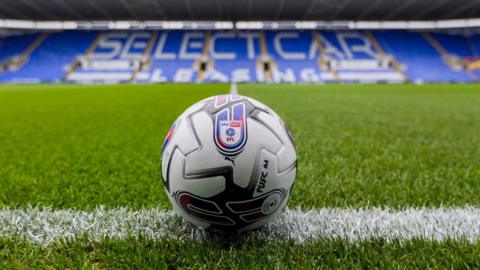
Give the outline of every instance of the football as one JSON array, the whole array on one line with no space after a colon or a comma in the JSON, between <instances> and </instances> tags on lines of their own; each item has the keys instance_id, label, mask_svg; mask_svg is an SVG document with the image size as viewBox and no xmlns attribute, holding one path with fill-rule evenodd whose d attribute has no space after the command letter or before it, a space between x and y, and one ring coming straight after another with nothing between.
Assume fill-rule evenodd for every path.
<instances>
[{"instance_id":1,"label":"football","mask_svg":"<svg viewBox=\"0 0 480 270\"><path fill-rule=\"evenodd\" d=\"M191 106L173 123L164 140L162 152L162 174L166 191L175 211L188 221L203 228L226 231L244 231L257 228L267 223L286 206L296 175L296 151L292 136L287 127L278 115L265 105L253 99L238 95L220 95L205 99Z\"/></svg>"}]
</instances>

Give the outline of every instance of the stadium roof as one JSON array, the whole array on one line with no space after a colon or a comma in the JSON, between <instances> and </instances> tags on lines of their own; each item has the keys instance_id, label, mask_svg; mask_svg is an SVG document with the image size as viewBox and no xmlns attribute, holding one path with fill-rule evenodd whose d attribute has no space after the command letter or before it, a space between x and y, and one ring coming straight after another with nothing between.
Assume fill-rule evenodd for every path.
<instances>
[{"instance_id":1,"label":"stadium roof","mask_svg":"<svg viewBox=\"0 0 480 270\"><path fill-rule=\"evenodd\" d=\"M187 20L347 20L431 20L480 17L480 0L242 0L112 0L44 0L40 1L30 0L1 0L0 11L0 18L7 19L48 20Z\"/></svg>"}]
</instances>

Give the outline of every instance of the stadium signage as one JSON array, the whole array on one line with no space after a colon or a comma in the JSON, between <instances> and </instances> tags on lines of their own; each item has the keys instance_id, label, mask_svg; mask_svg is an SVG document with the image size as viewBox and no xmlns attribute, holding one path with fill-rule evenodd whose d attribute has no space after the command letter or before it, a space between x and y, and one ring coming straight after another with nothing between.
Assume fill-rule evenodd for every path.
<instances>
[{"instance_id":1,"label":"stadium signage","mask_svg":"<svg viewBox=\"0 0 480 270\"><path fill-rule=\"evenodd\" d=\"M320 56L319 43L330 66L340 70L352 67L359 69L374 69L384 66L386 62L380 63L379 56L367 35L357 32L326 32L318 33L319 39L312 38L311 33L294 31L264 32L265 40L261 37L260 32L215 32L211 33L195 31L169 31L167 32L111 32L103 34L90 60L84 65L89 67L108 66L115 66L116 71L124 69L129 71L132 67L139 66L139 62L147 62L152 63L137 77L150 82L193 82L197 80L200 72L194 64L202 58L212 62L205 71L202 80L209 82L238 82L265 81L270 80L276 82L317 82L334 79L329 72L321 72L318 60ZM273 62L271 70L271 77L267 78L265 73L256 62L263 58L269 59ZM282 63L282 61L290 61L288 65ZM266 52L262 51L262 46L267 48ZM369 78L359 74L360 78ZM119 61L126 64L119 65Z\"/></svg>"}]
</instances>

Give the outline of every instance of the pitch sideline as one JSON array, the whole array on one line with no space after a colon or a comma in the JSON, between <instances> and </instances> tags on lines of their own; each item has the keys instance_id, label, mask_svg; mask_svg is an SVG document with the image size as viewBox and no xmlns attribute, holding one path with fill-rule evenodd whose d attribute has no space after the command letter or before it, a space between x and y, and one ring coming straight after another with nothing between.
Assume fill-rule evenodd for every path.
<instances>
[{"instance_id":1,"label":"pitch sideline","mask_svg":"<svg viewBox=\"0 0 480 270\"><path fill-rule=\"evenodd\" d=\"M459 208L441 208L408 208L401 210L375 208L365 209L341 208L324 208L307 211L293 210L286 210L267 225L259 230L247 233L247 237L262 240L292 240L297 243L326 239L339 238L349 242L379 238L388 241L395 239L406 240L414 238L421 238L432 241L439 241L447 239L475 242L480 240L480 208L471 207ZM54 241L65 240L73 240L79 237L86 237L90 240L97 241L107 238L124 239L130 237L140 237L154 240L169 239L201 241L209 237L206 232L183 221L173 212L160 209L147 209L133 210L126 208L107 209L99 207L92 211L66 210L54 210L47 208L28 207L23 209L14 209L6 208L0 209L0 237L18 237L26 239L28 242L45 245Z\"/></svg>"},{"instance_id":2,"label":"pitch sideline","mask_svg":"<svg viewBox=\"0 0 480 270\"><path fill-rule=\"evenodd\" d=\"M230 94L234 95L238 95L239 94L238 91L237 84L234 82L233 81L230 85Z\"/></svg>"}]
</instances>

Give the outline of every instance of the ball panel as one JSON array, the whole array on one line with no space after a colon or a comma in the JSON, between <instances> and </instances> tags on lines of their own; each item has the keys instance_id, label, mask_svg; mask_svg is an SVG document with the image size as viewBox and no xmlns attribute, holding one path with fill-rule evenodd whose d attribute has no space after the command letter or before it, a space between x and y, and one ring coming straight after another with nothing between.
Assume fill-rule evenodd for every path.
<instances>
[{"instance_id":1,"label":"ball panel","mask_svg":"<svg viewBox=\"0 0 480 270\"><path fill-rule=\"evenodd\" d=\"M190 124L190 120L188 116L184 116L177 119L172 127L168 133L164 143L164 146L162 150L162 175L165 182L168 178L167 174L169 163L171 159L171 156L176 149L180 151L184 155L193 152L200 147L196 139L194 132L191 128Z\"/></svg>"},{"instance_id":2,"label":"ball panel","mask_svg":"<svg viewBox=\"0 0 480 270\"><path fill-rule=\"evenodd\" d=\"M271 133L275 135L277 139L281 141L282 148L275 152L278 157L278 167L280 172L285 170L292 166L292 164L296 162L296 153L295 148L280 118L266 113L262 111L258 111L253 117L260 122L271 131Z\"/></svg>"},{"instance_id":3,"label":"ball panel","mask_svg":"<svg viewBox=\"0 0 480 270\"><path fill-rule=\"evenodd\" d=\"M186 158L177 148L172 155L172 159L171 159L168 178L169 182L169 190L172 194L178 191L183 191L207 198L218 194L225 190L225 178L219 175L214 171L206 172L208 171L200 172L193 174L185 174L184 170Z\"/></svg>"},{"instance_id":4,"label":"ball panel","mask_svg":"<svg viewBox=\"0 0 480 270\"><path fill-rule=\"evenodd\" d=\"M272 221L278 213L279 214L286 207L290 194L290 190L288 190L285 198L280 206L275 212L265 217L265 218L250 224L238 230L238 232L243 232L251 230L256 229Z\"/></svg>"},{"instance_id":5,"label":"ball panel","mask_svg":"<svg viewBox=\"0 0 480 270\"><path fill-rule=\"evenodd\" d=\"M186 211L180 207L175 198L166 190L169 199L172 205L173 210L177 213L184 219L188 222L189 222L199 227L205 228L206 229L211 225L209 222L200 220L192 217Z\"/></svg>"},{"instance_id":6,"label":"ball panel","mask_svg":"<svg viewBox=\"0 0 480 270\"><path fill-rule=\"evenodd\" d=\"M245 188L249 186L257 170L260 163L257 157L262 149L267 149L273 152L277 152L282 146L278 139L262 125L250 118L247 119L248 131L248 138L247 143L242 153L238 155L235 159L234 183L239 186Z\"/></svg>"},{"instance_id":7,"label":"ball panel","mask_svg":"<svg viewBox=\"0 0 480 270\"><path fill-rule=\"evenodd\" d=\"M255 180L255 187L254 191L253 196L259 196L265 193L278 188L289 190L293 184L296 174L296 168L294 165L284 172L280 172L278 166L278 156L271 152L264 149L260 151L260 164L256 179Z\"/></svg>"},{"instance_id":8,"label":"ball panel","mask_svg":"<svg viewBox=\"0 0 480 270\"><path fill-rule=\"evenodd\" d=\"M213 97L208 97L210 98L206 98L194 104L186 109L179 117L180 118L185 118L186 116L193 115L194 113L199 111L205 108L206 105L210 103L213 99Z\"/></svg>"},{"instance_id":9,"label":"ball panel","mask_svg":"<svg viewBox=\"0 0 480 270\"><path fill-rule=\"evenodd\" d=\"M258 101L248 97L244 97L245 101L246 100L254 106L254 108L265 111L274 115L276 115L269 107L262 103Z\"/></svg>"},{"instance_id":10,"label":"ball panel","mask_svg":"<svg viewBox=\"0 0 480 270\"><path fill-rule=\"evenodd\" d=\"M187 174L194 174L206 170L211 170L215 168L223 168L232 166L232 163L224 158L216 149L213 139L213 125L211 117L204 111L201 111L191 116L193 126L192 128L198 138L200 147L195 151L187 155L187 160L185 170Z\"/></svg>"}]
</instances>

